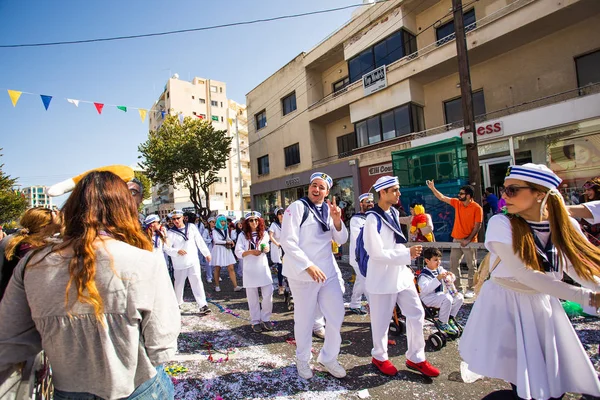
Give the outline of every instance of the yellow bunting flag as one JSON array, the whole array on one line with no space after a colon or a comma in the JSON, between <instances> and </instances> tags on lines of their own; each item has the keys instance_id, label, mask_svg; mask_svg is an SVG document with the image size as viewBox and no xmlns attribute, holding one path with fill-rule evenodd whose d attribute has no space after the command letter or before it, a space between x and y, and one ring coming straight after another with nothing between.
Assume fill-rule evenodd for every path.
<instances>
[{"instance_id":1,"label":"yellow bunting flag","mask_svg":"<svg viewBox=\"0 0 600 400\"><path fill-rule=\"evenodd\" d=\"M143 122L144 122L146 117L147 111L146 109L139 109L138 112L139 110L140 117L142 121Z\"/></svg>"},{"instance_id":2,"label":"yellow bunting flag","mask_svg":"<svg viewBox=\"0 0 600 400\"><path fill-rule=\"evenodd\" d=\"M233 123L233 119L229 118L228 117L228 122L231 127Z\"/></svg>"},{"instance_id":3,"label":"yellow bunting flag","mask_svg":"<svg viewBox=\"0 0 600 400\"><path fill-rule=\"evenodd\" d=\"M16 107L16 105L22 93L21 91L7 90L10 98L14 107Z\"/></svg>"}]
</instances>

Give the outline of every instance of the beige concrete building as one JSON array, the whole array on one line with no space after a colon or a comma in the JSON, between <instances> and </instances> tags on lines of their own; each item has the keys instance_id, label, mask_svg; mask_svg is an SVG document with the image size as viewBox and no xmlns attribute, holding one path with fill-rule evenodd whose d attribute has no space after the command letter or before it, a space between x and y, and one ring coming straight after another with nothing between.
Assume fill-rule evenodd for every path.
<instances>
[{"instance_id":1,"label":"beige concrete building","mask_svg":"<svg viewBox=\"0 0 600 400\"><path fill-rule=\"evenodd\" d=\"M46 194L47 186L30 186L22 189L21 192L25 197L27 201L27 208L42 207L50 209L54 209L55 207L52 202L52 198Z\"/></svg>"},{"instance_id":2,"label":"beige concrete building","mask_svg":"<svg viewBox=\"0 0 600 400\"><path fill-rule=\"evenodd\" d=\"M415 199L428 202L429 190L423 187L425 178L457 183L466 171L448 175L439 171L439 166L460 157L458 150L450 145L442 154L436 149L429 161L419 158L419 146L431 146L461 136L462 116L451 0L399 0L362 6L349 22L309 51L303 52L247 94L252 175L252 192L254 207L262 211L288 204L304 194L311 171L322 171L331 175L336 183L331 191L347 204L346 215L352 214L359 194L368 191L379 176L395 173L401 177L403 187L414 181L412 190L403 189L402 201L405 208ZM499 188L508 164L529 162L546 163L563 177L565 194L571 194L588 178L597 174L600 154L600 0L570 0L558 2L549 0L463 0L483 185ZM408 162L411 169L405 176L398 173L399 166L392 163L392 152L413 148Z\"/></svg>"},{"instance_id":3,"label":"beige concrete building","mask_svg":"<svg viewBox=\"0 0 600 400\"><path fill-rule=\"evenodd\" d=\"M163 92L152 108L154 111L149 113L149 127L151 131L159 128L164 117L163 113L181 114L185 117L192 116L211 121L215 129L226 130L233 138L231 155L227 162L226 167L218 172L218 181L210 187L210 204L211 210L233 217L240 217L244 210L248 210L250 205L250 184L247 119L245 106L227 98L226 83L218 81L195 77L191 82L183 81L175 74L167 83ZM164 185L156 185L152 190L152 204L145 208L147 213L158 213L162 218L174 209L193 210L193 205L189 200L189 191L183 187ZM238 148L238 135L241 150L239 161L237 156Z\"/></svg>"}]
</instances>

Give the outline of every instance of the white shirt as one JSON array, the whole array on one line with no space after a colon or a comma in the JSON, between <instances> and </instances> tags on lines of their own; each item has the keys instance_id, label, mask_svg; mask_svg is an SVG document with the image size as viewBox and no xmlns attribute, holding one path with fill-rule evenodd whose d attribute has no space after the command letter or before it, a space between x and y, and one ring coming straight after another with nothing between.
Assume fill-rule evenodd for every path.
<instances>
[{"instance_id":1,"label":"white shirt","mask_svg":"<svg viewBox=\"0 0 600 400\"><path fill-rule=\"evenodd\" d=\"M419 288L421 298L430 294L434 294L436 290L443 283L436 277L440 274L446 272L444 268L440 266L435 270L428 270L434 275L433 277L425 273L420 273L417 281Z\"/></svg>"},{"instance_id":2,"label":"white shirt","mask_svg":"<svg viewBox=\"0 0 600 400\"><path fill-rule=\"evenodd\" d=\"M401 243L396 243L394 233L385 223L381 222L381 229L379 234L377 230L377 217L369 214L365 222L363 237L365 250L369 256L366 280L366 289L368 293L379 294L390 294L397 293L414 285L414 277L412 271L408 266L411 262L410 250Z\"/></svg>"},{"instance_id":3,"label":"white shirt","mask_svg":"<svg viewBox=\"0 0 600 400\"><path fill-rule=\"evenodd\" d=\"M194 224L186 224L183 229L182 227L179 232L185 232L185 226L187 226L188 230L187 234L188 240L185 240L183 236L170 229L167 232L167 244L164 248L164 250L172 259L174 269L186 269L200 264L197 251L199 250L205 257L209 256L211 254L197 228ZM180 249L185 250L187 254L183 255L177 254Z\"/></svg>"},{"instance_id":4,"label":"white shirt","mask_svg":"<svg viewBox=\"0 0 600 400\"><path fill-rule=\"evenodd\" d=\"M350 221L350 236L349 259L349 263L356 271L359 267L355 256L356 245L356 241L360 232L360 229L365 225L366 219L364 215L354 215Z\"/></svg>"},{"instance_id":5,"label":"white shirt","mask_svg":"<svg viewBox=\"0 0 600 400\"><path fill-rule=\"evenodd\" d=\"M253 250L250 243L246 238L243 232L240 232L235 249L235 253L239 260L243 258L243 283L245 288L249 288L265 286L273 283L270 269L269 268L266 253L262 253L259 256L251 255L242 256L243 253L249 250ZM269 239L267 232L264 232L263 237L256 247L256 250L260 250L260 245L263 244L268 245Z\"/></svg>"},{"instance_id":6,"label":"white shirt","mask_svg":"<svg viewBox=\"0 0 600 400\"><path fill-rule=\"evenodd\" d=\"M282 224L282 230L280 243L285 252L283 263L283 275L291 279L312 282L314 281L305 270L310 266L318 266L328 278L341 274L332 252L332 240L342 246L348 239L348 231L343 223L340 231L336 230L332 218L328 218L329 231L324 232L316 218L310 210L304 223L300 226L306 205L299 200L293 203L286 209Z\"/></svg>"},{"instance_id":7,"label":"white shirt","mask_svg":"<svg viewBox=\"0 0 600 400\"><path fill-rule=\"evenodd\" d=\"M599 224L600 222L600 201L590 201L592 202L583 203L584 206L592 213L593 217L593 219L586 219L589 223L594 224Z\"/></svg>"}]
</instances>

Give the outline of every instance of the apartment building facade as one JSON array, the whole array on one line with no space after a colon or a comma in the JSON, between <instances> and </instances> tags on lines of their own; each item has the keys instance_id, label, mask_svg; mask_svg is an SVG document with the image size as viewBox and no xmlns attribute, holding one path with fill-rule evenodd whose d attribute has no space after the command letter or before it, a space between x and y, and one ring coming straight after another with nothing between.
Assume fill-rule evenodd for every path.
<instances>
[{"instance_id":1,"label":"apartment building facade","mask_svg":"<svg viewBox=\"0 0 600 400\"><path fill-rule=\"evenodd\" d=\"M52 197L49 197L46 193L47 186L32 186L24 188L20 191L27 201L27 208L42 207L51 209L55 208L52 201Z\"/></svg>"},{"instance_id":2,"label":"apartment building facade","mask_svg":"<svg viewBox=\"0 0 600 400\"><path fill-rule=\"evenodd\" d=\"M226 83L208 79L196 77L190 82L181 80L175 74L167 83L162 94L152 107L154 111L149 113L149 127L150 131L159 129L166 114L189 116L207 120L218 130L226 130L228 135L233 137L231 154L224 168L217 173L217 182L211 185L209 192L211 210L233 217L240 217L244 210L249 210L250 192L249 154L247 149L248 139L247 119L245 106L227 98ZM152 203L146 207L146 213L157 213L162 218L175 209L194 210L193 204L189 201L189 191L182 186L164 185L159 184L152 188ZM238 148L238 139L242 149L239 160L237 156Z\"/></svg>"},{"instance_id":3,"label":"apartment building facade","mask_svg":"<svg viewBox=\"0 0 600 400\"><path fill-rule=\"evenodd\" d=\"M286 206L305 193L310 174L316 170L328 173L334 180L333 194L347 205L346 216L353 214L360 193L368 191L379 176L396 173L406 186L408 177L399 174L392 160L393 153L413 148L410 174L442 182L452 177L439 166L457 156L453 148L428 154L429 160L419 160L419 148L462 137L462 116L451 0L400 0L363 6L349 22L308 52L302 53L247 94L246 102L251 120L249 126L253 208L268 212L276 205ZM564 179L564 191L575 191L590 177L596 175L600 152L600 2L592 0L571 0L560 2L545 0L463 0L463 5L483 187L501 187L507 166L513 163L533 162L546 164ZM405 208L416 198L428 200L429 190L424 188L401 197Z\"/></svg>"}]
</instances>

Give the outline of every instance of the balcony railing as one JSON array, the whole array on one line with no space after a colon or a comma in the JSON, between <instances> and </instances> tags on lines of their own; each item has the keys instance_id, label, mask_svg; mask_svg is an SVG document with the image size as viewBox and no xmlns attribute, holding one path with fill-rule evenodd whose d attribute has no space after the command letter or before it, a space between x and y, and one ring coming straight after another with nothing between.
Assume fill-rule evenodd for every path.
<instances>
[{"instance_id":1,"label":"balcony railing","mask_svg":"<svg viewBox=\"0 0 600 400\"><path fill-rule=\"evenodd\" d=\"M466 36L468 36L499 19L511 13L516 11L525 6L539 0L517 0L465 27ZM399 68L419 58L421 58L442 47L455 41L455 34L452 34L420 49L416 52L408 55L390 64L386 68L386 73ZM312 104L308 108L309 110L325 103L344 93L349 92L363 85L361 80L357 80L341 89L328 95Z\"/></svg>"}]
</instances>

